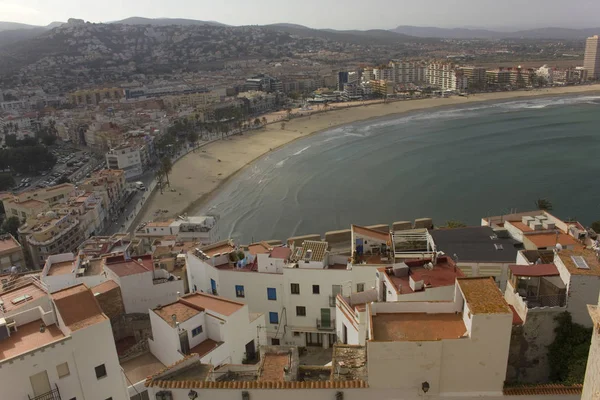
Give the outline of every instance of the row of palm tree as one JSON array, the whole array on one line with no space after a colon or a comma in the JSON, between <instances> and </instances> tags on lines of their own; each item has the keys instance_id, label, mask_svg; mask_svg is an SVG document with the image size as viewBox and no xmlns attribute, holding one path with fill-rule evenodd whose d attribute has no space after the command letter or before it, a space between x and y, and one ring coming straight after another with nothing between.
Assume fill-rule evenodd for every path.
<instances>
[{"instance_id":1,"label":"row of palm tree","mask_svg":"<svg viewBox=\"0 0 600 400\"><path fill-rule=\"evenodd\" d=\"M165 156L160 160L160 164L159 168L156 173L156 178L158 186L159 184L160 193L163 194L164 183L165 184L170 187L169 174L171 173L173 165L170 156Z\"/></svg>"}]
</instances>

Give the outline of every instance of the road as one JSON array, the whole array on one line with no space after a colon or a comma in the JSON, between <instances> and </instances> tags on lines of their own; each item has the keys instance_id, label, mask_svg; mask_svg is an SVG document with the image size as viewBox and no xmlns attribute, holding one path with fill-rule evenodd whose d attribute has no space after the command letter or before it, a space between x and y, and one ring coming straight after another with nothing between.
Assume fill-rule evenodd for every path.
<instances>
[{"instance_id":1,"label":"road","mask_svg":"<svg viewBox=\"0 0 600 400\"><path fill-rule=\"evenodd\" d=\"M139 211L142 203L142 199L147 197L150 193L148 190L142 191L135 188L134 182L141 181L148 188L155 176L155 171L152 170L145 173L141 176L135 179L135 181L127 182L130 186L130 192L134 193L133 197L130 198L129 201L125 201L123 210L117 217L117 219L114 223L111 219L108 226L105 229L102 234L108 236L121 231L124 231L124 226L134 211L136 216ZM128 195L124 197L127 199Z\"/></svg>"}]
</instances>

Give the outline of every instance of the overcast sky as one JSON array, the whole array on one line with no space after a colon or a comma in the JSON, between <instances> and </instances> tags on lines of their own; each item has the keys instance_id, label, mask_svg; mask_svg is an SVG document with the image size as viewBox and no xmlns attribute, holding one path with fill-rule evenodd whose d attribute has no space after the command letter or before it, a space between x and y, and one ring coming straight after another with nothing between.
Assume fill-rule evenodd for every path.
<instances>
[{"instance_id":1,"label":"overcast sky","mask_svg":"<svg viewBox=\"0 0 600 400\"><path fill-rule=\"evenodd\" d=\"M207 20L213 20L232 25L266 24L280 22L296 23L316 28L355 29L389 29L401 25L453 27L521 28L550 26L569 27L600 27L600 0L377 0L131 0L0 0L0 21L10 21L41 25L45 25L53 21L65 21L71 17L93 22L104 22L117 20L132 16L184 18Z\"/></svg>"}]
</instances>

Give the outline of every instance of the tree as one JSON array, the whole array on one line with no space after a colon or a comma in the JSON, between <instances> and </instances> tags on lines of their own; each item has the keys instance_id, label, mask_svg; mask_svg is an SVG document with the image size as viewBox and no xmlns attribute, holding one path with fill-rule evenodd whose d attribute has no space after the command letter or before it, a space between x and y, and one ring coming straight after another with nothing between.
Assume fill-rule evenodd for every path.
<instances>
[{"instance_id":1,"label":"tree","mask_svg":"<svg viewBox=\"0 0 600 400\"><path fill-rule=\"evenodd\" d=\"M281 130L284 130L286 126L285 122L282 122L281 125Z\"/></svg>"},{"instance_id":2,"label":"tree","mask_svg":"<svg viewBox=\"0 0 600 400\"><path fill-rule=\"evenodd\" d=\"M468 226L464 223L465 222L454 220L448 220L444 226L442 227L447 228L460 228Z\"/></svg>"},{"instance_id":3,"label":"tree","mask_svg":"<svg viewBox=\"0 0 600 400\"><path fill-rule=\"evenodd\" d=\"M600 221L596 221L591 224L591 228L597 233L600 233Z\"/></svg>"},{"instance_id":4,"label":"tree","mask_svg":"<svg viewBox=\"0 0 600 400\"><path fill-rule=\"evenodd\" d=\"M195 147L196 147L196 142L198 141L199 137L198 133L195 131L193 130L189 132L187 138L190 143Z\"/></svg>"},{"instance_id":5,"label":"tree","mask_svg":"<svg viewBox=\"0 0 600 400\"><path fill-rule=\"evenodd\" d=\"M160 191L160 194L163 194L163 184L164 174L161 168L156 173L155 178L159 187Z\"/></svg>"},{"instance_id":6,"label":"tree","mask_svg":"<svg viewBox=\"0 0 600 400\"><path fill-rule=\"evenodd\" d=\"M254 126L257 127L259 127L261 123L261 120L259 118L255 118L254 122Z\"/></svg>"},{"instance_id":7,"label":"tree","mask_svg":"<svg viewBox=\"0 0 600 400\"><path fill-rule=\"evenodd\" d=\"M292 109L288 107L288 108L285 109L286 113L287 119L290 120L291 116Z\"/></svg>"},{"instance_id":8,"label":"tree","mask_svg":"<svg viewBox=\"0 0 600 400\"><path fill-rule=\"evenodd\" d=\"M163 157L161 160L161 168L167 182L167 184L170 188L169 174L171 173L172 169L172 162L170 158L171 157Z\"/></svg>"},{"instance_id":9,"label":"tree","mask_svg":"<svg viewBox=\"0 0 600 400\"><path fill-rule=\"evenodd\" d=\"M15 184L13 179L11 175L7 173L2 173L4 174L0 174L0 191L5 191L11 189L14 185ZM1 200L0 202L0 214L4 214L4 210L3 208Z\"/></svg>"},{"instance_id":10,"label":"tree","mask_svg":"<svg viewBox=\"0 0 600 400\"><path fill-rule=\"evenodd\" d=\"M535 206L540 210L550 211L554 208L553 207L552 203L548 200L543 198L539 198L539 199L535 201Z\"/></svg>"},{"instance_id":11,"label":"tree","mask_svg":"<svg viewBox=\"0 0 600 400\"><path fill-rule=\"evenodd\" d=\"M268 122L266 118L267 117L262 117L262 123L263 125L267 125L267 121Z\"/></svg>"},{"instance_id":12,"label":"tree","mask_svg":"<svg viewBox=\"0 0 600 400\"><path fill-rule=\"evenodd\" d=\"M550 381L569 385L578 384L582 384L584 379L590 344L590 340L593 330L572 322L572 315L566 311L554 317L557 325L554 330L555 334L555 339L548 347L548 357L550 369Z\"/></svg>"},{"instance_id":13,"label":"tree","mask_svg":"<svg viewBox=\"0 0 600 400\"><path fill-rule=\"evenodd\" d=\"M8 218L3 222L3 223L0 229L3 232L12 234L15 237L19 236L18 235L18 229L21 224L18 218L18 217L13 216Z\"/></svg>"},{"instance_id":14,"label":"tree","mask_svg":"<svg viewBox=\"0 0 600 400\"><path fill-rule=\"evenodd\" d=\"M70 183L71 183L70 179L67 177L63 177L65 176L61 177L57 180L57 184Z\"/></svg>"}]
</instances>

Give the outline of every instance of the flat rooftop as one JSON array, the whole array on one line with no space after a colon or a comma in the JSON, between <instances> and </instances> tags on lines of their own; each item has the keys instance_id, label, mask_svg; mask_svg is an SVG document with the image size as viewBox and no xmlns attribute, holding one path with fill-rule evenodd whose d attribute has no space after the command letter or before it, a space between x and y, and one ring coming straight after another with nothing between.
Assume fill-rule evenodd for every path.
<instances>
[{"instance_id":1,"label":"flat rooftop","mask_svg":"<svg viewBox=\"0 0 600 400\"><path fill-rule=\"evenodd\" d=\"M201 311L195 308L180 302L176 302L171 304L163 306L159 308L155 308L153 311L166 322L172 327L175 327L175 323L173 321L172 316L175 315L177 322L181 323L201 313Z\"/></svg>"},{"instance_id":2,"label":"flat rooftop","mask_svg":"<svg viewBox=\"0 0 600 400\"><path fill-rule=\"evenodd\" d=\"M47 295L47 293L31 281L30 283L15 289L5 292L0 295L0 299L3 303L5 312L10 312L19 308L31 302Z\"/></svg>"},{"instance_id":3,"label":"flat rooftop","mask_svg":"<svg viewBox=\"0 0 600 400\"><path fill-rule=\"evenodd\" d=\"M262 367L258 381L285 381L285 373L284 368L290 365L290 354L275 354L269 353L264 355Z\"/></svg>"},{"instance_id":4,"label":"flat rooftop","mask_svg":"<svg viewBox=\"0 0 600 400\"><path fill-rule=\"evenodd\" d=\"M20 244L11 236L4 237L0 236L0 253L4 253L5 252L7 253L20 250L21 248Z\"/></svg>"},{"instance_id":5,"label":"flat rooftop","mask_svg":"<svg viewBox=\"0 0 600 400\"><path fill-rule=\"evenodd\" d=\"M366 347L362 346L343 345L337 344L339 345L334 345L332 358L333 372L333 379L341 381L367 380L368 371L367 370L367 362Z\"/></svg>"},{"instance_id":6,"label":"flat rooftop","mask_svg":"<svg viewBox=\"0 0 600 400\"><path fill-rule=\"evenodd\" d=\"M197 293L197 292L185 296L180 299L180 302L185 302L208 311L212 311L222 315L229 316L244 307L244 304L218 296L215 296L203 293Z\"/></svg>"},{"instance_id":7,"label":"flat rooftop","mask_svg":"<svg viewBox=\"0 0 600 400\"><path fill-rule=\"evenodd\" d=\"M74 261L72 260L70 261L66 261L54 263L51 264L48 271L47 276L55 276L69 274L73 272L74 265Z\"/></svg>"},{"instance_id":8,"label":"flat rooftop","mask_svg":"<svg viewBox=\"0 0 600 400\"><path fill-rule=\"evenodd\" d=\"M454 263L447 257L440 257L437 264L435 264L431 270L424 267L428 260L408 261L404 263L409 267L409 275L400 277L395 276L393 272L389 268L385 268L385 273L394 286L394 288L398 294L407 294L414 293L410 286L410 276L415 282L424 281L425 289L430 288L434 288L448 286L454 286L456 278L465 276L460 269L455 267Z\"/></svg>"},{"instance_id":9,"label":"flat rooftop","mask_svg":"<svg viewBox=\"0 0 600 400\"><path fill-rule=\"evenodd\" d=\"M190 354L194 353L199 355L201 358L208 354L223 344L215 341L211 339L207 339L190 349Z\"/></svg>"},{"instance_id":10,"label":"flat rooftop","mask_svg":"<svg viewBox=\"0 0 600 400\"><path fill-rule=\"evenodd\" d=\"M188 381L204 381L212 370L212 366L208 364L203 364L199 362L196 362L184 368L183 368L163 377L157 378L158 380L181 382Z\"/></svg>"},{"instance_id":11,"label":"flat rooftop","mask_svg":"<svg viewBox=\"0 0 600 400\"><path fill-rule=\"evenodd\" d=\"M462 314L447 313L439 314L413 313L381 313L372 316L374 341L433 341L445 339L457 339L466 335L467 330L463 322Z\"/></svg>"},{"instance_id":12,"label":"flat rooftop","mask_svg":"<svg viewBox=\"0 0 600 400\"><path fill-rule=\"evenodd\" d=\"M580 246L579 242L571 236L564 233L559 233L558 235L553 232L548 232L546 233L532 234L528 234L524 236L524 241L525 238L539 248L553 248L558 243L564 246Z\"/></svg>"},{"instance_id":13,"label":"flat rooftop","mask_svg":"<svg viewBox=\"0 0 600 400\"><path fill-rule=\"evenodd\" d=\"M217 254L229 253L235 249L235 247L228 243L211 248L205 250L201 249L208 257L212 257Z\"/></svg>"},{"instance_id":14,"label":"flat rooftop","mask_svg":"<svg viewBox=\"0 0 600 400\"><path fill-rule=\"evenodd\" d=\"M594 251L588 249L566 250L563 249L557 254L571 275L581 275L600 276L600 264L596 258ZM578 268L572 257L582 257L589 268L588 269Z\"/></svg>"},{"instance_id":15,"label":"flat rooftop","mask_svg":"<svg viewBox=\"0 0 600 400\"><path fill-rule=\"evenodd\" d=\"M476 277L474 278L459 278L457 281L460 288L471 313L474 314L501 314L512 313L505 299L492 277Z\"/></svg>"},{"instance_id":16,"label":"flat rooftop","mask_svg":"<svg viewBox=\"0 0 600 400\"><path fill-rule=\"evenodd\" d=\"M0 341L0 360L11 358L57 341L65 337L61 331L54 325L47 326L44 332L40 332L40 326L43 322L42 319L18 326L18 331L11 334L9 338Z\"/></svg>"},{"instance_id":17,"label":"flat rooftop","mask_svg":"<svg viewBox=\"0 0 600 400\"><path fill-rule=\"evenodd\" d=\"M147 377L155 374L165 368L165 365L160 362L155 356L148 352L125 362L121 364L128 381L128 384L134 384L146 379Z\"/></svg>"}]
</instances>

